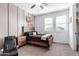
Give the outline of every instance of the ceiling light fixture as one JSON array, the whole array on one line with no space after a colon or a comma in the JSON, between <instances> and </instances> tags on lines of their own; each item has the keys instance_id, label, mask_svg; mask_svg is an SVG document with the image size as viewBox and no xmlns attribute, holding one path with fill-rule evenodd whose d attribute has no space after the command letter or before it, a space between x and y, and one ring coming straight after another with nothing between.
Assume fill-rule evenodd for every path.
<instances>
[{"instance_id":1,"label":"ceiling light fixture","mask_svg":"<svg viewBox=\"0 0 79 59\"><path fill-rule=\"evenodd\" d=\"M40 6L42 4L40 3L36 3L35 2L36 6Z\"/></svg>"}]
</instances>

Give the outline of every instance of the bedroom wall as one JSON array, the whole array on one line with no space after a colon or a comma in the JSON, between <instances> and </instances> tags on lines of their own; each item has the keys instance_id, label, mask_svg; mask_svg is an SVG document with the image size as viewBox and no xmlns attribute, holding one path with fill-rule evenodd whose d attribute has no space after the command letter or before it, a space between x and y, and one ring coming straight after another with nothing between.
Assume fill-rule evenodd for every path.
<instances>
[{"instance_id":1,"label":"bedroom wall","mask_svg":"<svg viewBox=\"0 0 79 59\"><path fill-rule=\"evenodd\" d=\"M9 35L12 36L17 36L17 7L12 4L9 4Z\"/></svg>"},{"instance_id":2,"label":"bedroom wall","mask_svg":"<svg viewBox=\"0 0 79 59\"><path fill-rule=\"evenodd\" d=\"M68 10L63 10L55 12L54 12L47 14L36 16L35 17L35 30L39 32L37 33L43 33L47 34L48 33L52 34L54 38L54 42L67 43L69 43L69 38L68 34L69 36L68 31L69 31L68 28L68 24L69 26L68 21ZM54 21L55 20L54 16L60 15L64 15L64 13L67 17L67 28L65 33L61 32L54 31L50 32L45 32L44 27L44 18L47 17L53 17ZM62 36L63 36L63 37L62 38Z\"/></svg>"},{"instance_id":3,"label":"bedroom wall","mask_svg":"<svg viewBox=\"0 0 79 59\"><path fill-rule=\"evenodd\" d=\"M10 4L6 3L1 3L0 6L0 38L2 38L9 35L20 36L22 33L22 26L27 26L28 21L27 23L26 21L26 17L28 16L28 12L27 12L24 10L18 7L11 3ZM32 26L34 26L34 16L30 14L29 15L32 19Z\"/></svg>"},{"instance_id":4,"label":"bedroom wall","mask_svg":"<svg viewBox=\"0 0 79 59\"><path fill-rule=\"evenodd\" d=\"M7 30L8 32L8 10L7 6L9 6L5 3L1 4L0 5L0 38L4 38L3 37L8 35Z\"/></svg>"},{"instance_id":5,"label":"bedroom wall","mask_svg":"<svg viewBox=\"0 0 79 59\"><path fill-rule=\"evenodd\" d=\"M18 16L18 29L17 27L18 32L18 36L20 36L22 33L22 28L23 24L24 14L22 9L18 8L18 12L17 10Z\"/></svg>"},{"instance_id":6,"label":"bedroom wall","mask_svg":"<svg viewBox=\"0 0 79 59\"><path fill-rule=\"evenodd\" d=\"M8 35L8 11L7 13L8 9L7 6L9 6L5 3L2 4L1 2L0 7L0 50L3 46L4 37Z\"/></svg>"},{"instance_id":7,"label":"bedroom wall","mask_svg":"<svg viewBox=\"0 0 79 59\"><path fill-rule=\"evenodd\" d=\"M26 26L26 15L27 17L28 13L22 9L18 7L13 4L9 3L11 4L5 3L0 3L0 47L4 44L2 43L4 39L4 37L9 35L16 36L20 36L22 33L22 26Z\"/></svg>"}]
</instances>

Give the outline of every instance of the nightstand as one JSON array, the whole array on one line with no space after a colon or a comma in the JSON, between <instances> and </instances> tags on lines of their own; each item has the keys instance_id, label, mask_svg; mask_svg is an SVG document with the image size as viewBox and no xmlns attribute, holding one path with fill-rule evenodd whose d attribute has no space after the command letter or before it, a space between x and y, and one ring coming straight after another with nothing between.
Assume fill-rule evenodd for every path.
<instances>
[{"instance_id":1,"label":"nightstand","mask_svg":"<svg viewBox=\"0 0 79 59\"><path fill-rule=\"evenodd\" d=\"M18 47L20 47L26 44L26 36L20 36L17 38L18 42Z\"/></svg>"}]
</instances>

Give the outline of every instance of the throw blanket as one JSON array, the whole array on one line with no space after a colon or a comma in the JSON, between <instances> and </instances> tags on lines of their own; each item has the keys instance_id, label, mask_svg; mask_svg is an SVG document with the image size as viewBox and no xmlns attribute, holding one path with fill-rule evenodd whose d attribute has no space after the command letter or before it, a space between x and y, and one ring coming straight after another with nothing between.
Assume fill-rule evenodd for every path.
<instances>
[{"instance_id":1,"label":"throw blanket","mask_svg":"<svg viewBox=\"0 0 79 59\"><path fill-rule=\"evenodd\" d=\"M43 35L41 38L41 40L46 40L48 36L49 37L51 34L45 34L47 35Z\"/></svg>"}]
</instances>

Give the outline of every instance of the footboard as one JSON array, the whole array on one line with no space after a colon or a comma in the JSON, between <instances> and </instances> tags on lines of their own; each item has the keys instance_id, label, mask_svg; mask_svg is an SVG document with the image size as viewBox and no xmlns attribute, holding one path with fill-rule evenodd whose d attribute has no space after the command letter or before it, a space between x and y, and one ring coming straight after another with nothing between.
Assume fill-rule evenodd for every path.
<instances>
[{"instance_id":1,"label":"footboard","mask_svg":"<svg viewBox=\"0 0 79 59\"><path fill-rule=\"evenodd\" d=\"M53 41L53 36L51 35L47 38L48 42L48 47L50 47L52 45Z\"/></svg>"},{"instance_id":2,"label":"footboard","mask_svg":"<svg viewBox=\"0 0 79 59\"><path fill-rule=\"evenodd\" d=\"M42 37L38 35L36 36L29 36L27 40L27 43L30 44L40 46L48 48L52 45L53 40L53 36L51 35L41 38Z\"/></svg>"}]
</instances>

